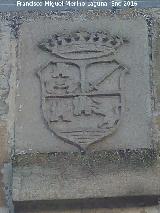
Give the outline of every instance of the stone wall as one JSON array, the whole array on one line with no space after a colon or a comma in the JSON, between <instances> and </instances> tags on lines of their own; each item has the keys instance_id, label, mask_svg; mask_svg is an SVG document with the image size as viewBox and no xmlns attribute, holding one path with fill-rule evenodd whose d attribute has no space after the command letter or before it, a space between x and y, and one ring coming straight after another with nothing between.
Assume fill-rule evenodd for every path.
<instances>
[{"instance_id":1,"label":"stone wall","mask_svg":"<svg viewBox=\"0 0 160 213\"><path fill-rule=\"evenodd\" d=\"M1 14L0 35L0 164L1 171L0 176L0 211L13 213L15 205L15 212L35 212L39 213L52 212L75 212L117 213L124 212L155 213L160 211L158 204L158 198L160 190L159 140L160 134L160 74L159 70L160 44L160 13L158 9L142 10L131 9L126 11L109 12L99 11L61 12L61 14L49 13L11 13ZM63 200L78 199L96 198L95 203L98 203L98 199L105 197L119 197L119 200L113 200L112 205L106 200L101 203L107 203L105 207L92 203L89 207L82 203L77 207L73 204L60 209ZM59 111L55 111L54 98L61 101L67 95L74 98L74 116L70 122L71 102L63 102L63 107L59 105ZM79 128L79 123L85 127L80 141L72 134L74 127ZM95 129L96 124L104 128L101 133L89 135L88 125ZM75 47L76 38L72 46L72 34L79 30L81 35ZM50 78L62 78L60 83L56 80L54 87L61 90L54 93ZM140 196L136 203L126 200L131 197ZM46 200L58 200L58 204L44 204ZM125 197L126 201L121 206L116 204L121 202L121 197ZM83 104L91 100L91 110ZM96 106L101 101L103 106L98 112ZM55 40L63 45L55 48L54 44ZM87 75L82 72L86 62ZM66 87L67 77L72 88ZM103 73L99 76L95 75L97 69ZM63 125L56 124L58 120L63 120ZM104 74L106 69L110 70L108 75ZM107 42L101 46L100 40ZM90 96L94 96L96 100L92 100ZM89 119L93 111L95 115ZM64 96L64 89L68 90ZM67 74L61 71L68 70ZM82 121L78 118L83 115ZM51 72L56 69L56 74ZM85 39L81 42L81 36ZM80 94L80 88L84 94ZM64 41L68 43L63 46ZM140 199L149 196L147 199ZM106 29L107 34L103 34ZM114 72L115 76L111 76Z\"/></svg>"}]
</instances>

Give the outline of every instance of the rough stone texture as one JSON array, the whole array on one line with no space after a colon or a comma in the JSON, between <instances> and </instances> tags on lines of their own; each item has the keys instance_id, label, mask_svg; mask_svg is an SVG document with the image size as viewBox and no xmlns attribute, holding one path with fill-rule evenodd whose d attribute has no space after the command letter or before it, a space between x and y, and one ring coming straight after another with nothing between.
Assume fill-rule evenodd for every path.
<instances>
[{"instance_id":1,"label":"rough stone texture","mask_svg":"<svg viewBox=\"0 0 160 213\"><path fill-rule=\"evenodd\" d=\"M7 126L6 122L0 122L0 145L1 149L0 158L0 165L2 166L4 162L8 161L8 146L7 141L8 143L7 130Z\"/></svg>"},{"instance_id":2,"label":"rough stone texture","mask_svg":"<svg viewBox=\"0 0 160 213\"><path fill-rule=\"evenodd\" d=\"M160 64L159 60L160 54L160 21L160 17L158 16L157 22L156 22L154 30L155 32L155 36L153 40L153 66L154 64L153 69L154 67L153 71L154 89L154 94L155 110L154 117L155 133L155 139L156 137L158 142L160 139L160 79L159 75L160 71ZM159 13L154 13L157 15L159 15Z\"/></svg>"},{"instance_id":3,"label":"rough stone texture","mask_svg":"<svg viewBox=\"0 0 160 213\"><path fill-rule=\"evenodd\" d=\"M95 17L93 16L87 17L84 13L83 16L72 17L64 16L63 18L54 16L50 19L40 17L36 20L31 19L21 25L19 35L18 69L17 78L18 86L16 100L15 144L16 153L27 152L36 152L77 151L76 147L65 142L69 141L70 143L82 147L99 140L100 142L88 146L90 150L127 149L148 148L152 147L151 138L151 105L149 60L148 33L147 24L143 17L127 18L100 16ZM103 102L101 110L94 109L99 105L94 102L90 103L94 111L93 115L86 117L90 112L85 110L86 115L79 116L80 114L79 110L83 110L85 103L88 99L73 98L73 107L75 107L74 118L69 108L72 107L71 100L62 98L53 99L50 92L53 88L54 78L51 82L47 81L50 70L57 69L62 78L67 78L66 69L69 69L71 75L75 85L69 89L74 94L78 93L73 91L79 83L78 75L78 68L73 63L78 63L76 60L78 54L66 56L73 59L68 61L64 52L69 50L65 49L62 44L61 56L63 59L59 59L49 52L59 51L49 46L46 40L56 33L68 33L77 31L79 28L82 31L89 31L93 32L100 31L106 31L115 36L119 36L124 42L120 47L116 49L114 55L109 53L102 53L102 59L87 60L88 63L98 63L94 66L89 66L86 76L89 86L94 88L94 84L98 78L103 81L96 85L99 93L111 92L114 96L103 96L99 95L94 101ZM127 69L129 73L123 77L125 82L120 79L122 86L118 82L117 70L113 76L102 79L106 69L108 73L117 68L118 65ZM103 124L102 118L106 119L107 126L103 127L104 134L98 132L90 135L85 130L100 131L94 127L99 121L98 125ZM46 83L48 94L48 99L43 101L46 96L43 90L43 83ZM63 121L55 123L64 110ZM84 91L88 91L83 79L81 86ZM41 83L36 75L36 72L41 70L43 75L40 73ZM119 89L124 97L117 96L115 91ZM113 112L121 108L121 116ZM55 95L63 95L62 91L56 90ZM84 128L81 135L75 131L81 130L80 126ZM87 44L84 48L93 48ZM99 70L100 75L96 74L96 70ZM53 64L59 60L59 65ZM108 54L108 57L104 57L103 54ZM101 45L96 50L100 51ZM56 112L56 103L58 110L60 111ZM84 41L79 45L84 45ZM80 57L90 57L86 55ZM82 64L87 63L82 60ZM108 114L105 118L103 114ZM50 122L48 118L54 120ZM72 65L68 65L67 63L72 63ZM104 135L108 136L103 139ZM78 135L81 139L77 139ZM41 45L41 50L38 46ZM57 87L60 87L57 82ZM103 62L97 62L98 60ZM42 92L41 87L40 82L42 86Z\"/></svg>"},{"instance_id":4,"label":"rough stone texture","mask_svg":"<svg viewBox=\"0 0 160 213\"><path fill-rule=\"evenodd\" d=\"M5 162L6 164L9 160L9 153L8 142L7 125L5 121L1 121L0 124L0 207L2 207L6 206L7 203L6 199L5 186L9 187L8 183L7 182L6 177L4 175L5 170L4 172Z\"/></svg>"},{"instance_id":5,"label":"rough stone texture","mask_svg":"<svg viewBox=\"0 0 160 213\"><path fill-rule=\"evenodd\" d=\"M62 16L54 15L49 18L41 16L22 21L19 33L18 44L18 60L16 106L15 133L15 151L16 155L13 161L13 201L69 199L145 195L157 195L160 193L158 148L159 146L157 125L152 125L152 113L156 112L152 102L154 95L152 85L152 71L151 42L148 36L152 27L142 14L137 16L132 14L113 16L92 13L75 15L66 13ZM105 133L107 137L101 138L93 144L96 136L90 140L84 140L84 136L89 137L83 129L83 144L73 140L70 133L66 135L69 129L77 126L78 121L70 122L69 109L70 101L59 104L67 95L74 97L74 112L77 117L82 113L84 117L90 115L90 109L85 107L88 100L88 88L93 90L91 96L96 91L108 91L102 96L108 98L103 103L103 108L106 109L107 119ZM65 34L80 29L82 37L86 35L86 31L91 31L92 43L90 47L96 56L85 50L81 56L79 49L73 54L73 45L67 47L73 40ZM123 76L125 81L118 81L121 77L113 76L109 80L110 75L106 77L100 76L100 81L94 84L96 77L96 70L101 70L103 74L116 64L120 65L121 69L126 68L127 73ZM99 46L95 48L93 44L96 39L95 31L107 31L112 35L108 36L110 43L106 44L106 49ZM97 108L91 102L92 110L96 113L92 120L79 121L81 128L90 124L94 126L97 121L104 111L96 112ZM87 63L96 63L95 67L89 67L87 73L82 72L83 65ZM81 87L84 98L80 98L78 83L81 77ZM68 88L66 83L69 76L69 82L74 81L73 88ZM115 92L116 82L118 82L118 92ZM104 40L102 33L97 40ZM54 46L54 42L58 42L61 47ZM114 106L114 111L110 110L110 103ZM84 151L82 156L76 147ZM154 124L156 124L158 117L154 116ZM56 37L50 37L57 33L61 33ZM88 48L89 43L80 48ZM118 119L116 111L117 106L119 110ZM62 130L66 130L68 126L68 130L62 135ZM63 47L63 42L67 42L67 46ZM88 57L86 61L81 61L84 57ZM78 41L80 46L85 42ZM116 35L116 49L114 46ZM53 151L53 155L46 154ZM94 61L92 56L97 57ZM104 83L101 89L100 84ZM80 78L78 72L80 68ZM58 90L54 94L54 89ZM101 93L98 98L101 99ZM55 110L58 105L58 111ZM83 92L87 90L87 94ZM35 158L34 153L37 153Z\"/></svg>"},{"instance_id":6,"label":"rough stone texture","mask_svg":"<svg viewBox=\"0 0 160 213\"><path fill-rule=\"evenodd\" d=\"M150 194L151 195L157 195L160 193L159 172L159 168L153 169L154 168L147 169L141 168L137 170L130 170L110 171L104 168L99 171L92 170L92 167L90 168L86 166L72 165L68 165L66 172L59 164L52 167L46 168L38 166L26 167L20 167L14 171L13 186L13 199L16 201L31 200L72 199L98 197L105 197L128 196L133 196ZM113 169L113 165L109 166ZM115 170L118 168L114 168Z\"/></svg>"},{"instance_id":7,"label":"rough stone texture","mask_svg":"<svg viewBox=\"0 0 160 213\"><path fill-rule=\"evenodd\" d=\"M118 209L108 209L104 208L100 209L84 209L72 210L74 209L58 211L55 210L51 211L53 210L44 211L46 210L38 211L33 211L35 213L159 213L159 206L155 206L155 207L136 208L128 208L124 209L126 208ZM20 210L16 212L19 213L32 213L32 211L26 211L28 210L22 209L22 211Z\"/></svg>"},{"instance_id":8,"label":"rough stone texture","mask_svg":"<svg viewBox=\"0 0 160 213\"><path fill-rule=\"evenodd\" d=\"M73 199L77 198L100 197L132 196L137 195L144 195L148 194L153 195L159 194L159 166L155 152L150 150L138 150L134 152L120 150L119 154L117 151L107 152L99 152L82 155L78 153L72 153L74 154L66 153L42 154L19 155L15 158L13 166L14 167L13 186L13 198L15 201L57 199Z\"/></svg>"},{"instance_id":9,"label":"rough stone texture","mask_svg":"<svg viewBox=\"0 0 160 213\"><path fill-rule=\"evenodd\" d=\"M64 213L72 212L78 213L82 213L86 212L91 213L91 212L100 213L104 212L109 213L121 213L119 212L130 213L138 212L143 213L151 213L151 212L155 213L159 212L159 208L158 201L154 198L153 197L143 198L139 197L130 199L125 197L121 197L123 198L109 199L97 199L91 200L93 199L82 200L76 201L78 200L74 200L74 202L70 200L64 200L59 202L57 201L53 202L53 201L25 202L15 203L15 212L18 213L24 212L25 213L30 213L34 212L39 213L50 213L48 212L55 213L59 212Z\"/></svg>"},{"instance_id":10,"label":"rough stone texture","mask_svg":"<svg viewBox=\"0 0 160 213\"><path fill-rule=\"evenodd\" d=\"M9 161L9 149L10 151L8 144L8 122L6 121L8 109L8 102L7 98L9 93L9 86L10 66L10 29L7 22L3 20L0 20L0 212L5 213L9 212L8 211L7 207L5 207L7 203L5 195L5 193L4 172L3 171L5 163Z\"/></svg>"},{"instance_id":11,"label":"rough stone texture","mask_svg":"<svg viewBox=\"0 0 160 213\"><path fill-rule=\"evenodd\" d=\"M0 174L0 207L5 206L5 199L4 196L5 198L4 193L4 185L2 183L2 174Z\"/></svg>"},{"instance_id":12,"label":"rough stone texture","mask_svg":"<svg viewBox=\"0 0 160 213\"><path fill-rule=\"evenodd\" d=\"M8 25L7 27L7 22L5 22L1 21L0 26L0 67L1 65L0 70L0 113L1 117L8 112L8 104L6 103L6 99L9 93L9 85L10 67L10 29Z\"/></svg>"},{"instance_id":13,"label":"rough stone texture","mask_svg":"<svg viewBox=\"0 0 160 213\"><path fill-rule=\"evenodd\" d=\"M5 116L8 111L8 100L5 99L8 97L9 91L9 81L11 65L10 44L11 44L10 39L11 41L10 34L10 29L8 25L8 22L4 21L1 20L0 23L0 144L1 148L0 157L0 163L1 167L2 165L5 161L8 161L8 150L9 152L8 145L8 123L6 119L7 117Z\"/></svg>"},{"instance_id":14,"label":"rough stone texture","mask_svg":"<svg viewBox=\"0 0 160 213\"><path fill-rule=\"evenodd\" d=\"M124 120L128 118L128 124L132 124L132 136L135 137L134 133L142 134L143 140L136 140L133 145L131 141L125 140L118 144L114 140L119 137L118 132L121 131L121 124L107 141L108 143L104 140L91 146L90 151L117 148L128 150L123 150L107 152L100 151L81 155L77 153L55 153L55 155L45 154L38 154L35 157L29 154L23 155L18 155L13 158L14 172L13 181L13 199L17 201L48 199L77 198L96 197L109 196L154 195L159 194L160 184L160 172L159 149L152 149L159 147L160 129L160 59L160 10L154 10L150 12L156 19L151 32L153 44L152 51L153 72L150 73L148 60L150 48L148 48L147 27L145 19L140 16L129 21L126 21L126 17L117 18L118 27L111 25L115 17L110 20L106 16L104 19L107 24L103 24L103 29L107 25L107 29L114 34L119 34L124 38L124 43L117 51L116 60L128 68L129 72L125 77L125 84L127 92L125 107L126 114L121 121L122 127L124 124ZM2 21L0 24L0 132L0 213L8 213L7 204L12 208L10 193L11 191L10 183L11 165L7 163L9 158L8 154L10 151L9 143L13 147L14 135L14 122L15 104L14 102L16 86L21 88L17 90L17 106L21 107L17 113L19 117L18 123L24 125L28 132L23 132L21 128L17 130L18 138L16 141L16 153L20 152L21 154L25 152L32 153L36 151L44 152L59 151L77 151L77 148L65 143L55 135L53 136L44 121L44 116L40 107L40 82L37 76L33 76L43 64L53 59L53 55L49 55L47 52L40 50L36 44L59 30L62 31L60 26L55 27L55 23L71 21L72 25L64 27L72 29L74 23L71 15L61 17L57 15L39 19L40 25L37 24L37 18L33 21L27 17L28 21L23 23L20 32L19 53L19 69L16 83L16 41L10 41L10 26L14 31L14 35L18 37L17 29L19 26L18 19L15 15L11 23ZM65 210L49 210L23 209L19 209L18 212L29 213L35 212L40 213L72 212L77 213L103 212L108 213L156 213L160 212L159 206L154 207L115 209L98 208L90 209L85 208ZM92 16L76 15L75 19L78 24L79 20L86 22L85 27L94 31L94 26L95 15L99 20L98 13ZM151 137L146 134L150 120L151 111L150 106L150 86L149 82L153 83L152 88L152 94L154 102L152 106L153 116L153 145L151 142ZM37 125L41 125L42 129L38 128L38 134L32 136L29 125L30 120L34 127L32 133L36 132ZM124 138L128 138L130 128L127 124L127 133ZM92 23L89 28L86 20L92 19ZM29 96L23 96L24 89ZM129 98L129 94L135 95L133 99ZM144 17L150 15L148 11L144 15ZM46 140L41 137L40 133L45 136ZM34 35L33 29L35 30L40 27ZM135 105L135 97L139 98ZM139 112L143 111L143 119ZM36 139L34 144L32 144L32 139ZM144 92L142 88L139 83L143 84ZM133 88L134 81L137 87ZM32 109L35 100L36 106ZM141 128L135 129L143 125L144 129ZM130 19L130 12L125 12L129 14L128 18ZM141 53L141 58L136 56ZM128 113L133 112L133 117ZM141 119L134 121L139 116ZM34 80L27 84L30 79ZM8 104L10 107L8 115ZM150 77L153 81L148 81ZM137 104L141 104L139 109ZM77 28L82 24L76 25ZM145 74L142 72L145 68ZM4 188L7 190L4 194ZM127 30L123 29L127 26ZM133 35L129 35L134 31ZM33 62L34 66L30 66ZM32 98L33 102L29 102ZM30 105L30 109L26 108ZM130 122L133 118L134 122ZM145 140L145 135L148 140ZM150 27L150 20L148 24ZM122 22L120 20L124 18Z\"/></svg>"}]
</instances>

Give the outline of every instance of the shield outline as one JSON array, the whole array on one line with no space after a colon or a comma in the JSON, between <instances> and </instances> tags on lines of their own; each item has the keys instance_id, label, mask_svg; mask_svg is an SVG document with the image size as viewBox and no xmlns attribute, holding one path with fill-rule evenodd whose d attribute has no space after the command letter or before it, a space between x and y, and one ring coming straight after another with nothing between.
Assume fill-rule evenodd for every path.
<instances>
[{"instance_id":1,"label":"shield outline","mask_svg":"<svg viewBox=\"0 0 160 213\"><path fill-rule=\"evenodd\" d=\"M55 56L53 60L52 60L44 66L39 69L37 73L38 77L40 78L41 88L41 104L44 118L46 122L49 129L56 135L60 138L64 140L64 142L66 142L70 144L75 146L82 151L85 151L90 145L102 140L106 137L114 133L118 127L120 123L120 121L123 115L124 111L124 95L125 75L128 71L129 70L122 65L116 60L115 60L113 56L103 57L97 58L83 59L65 59L58 56ZM120 118L115 127L107 130L105 132L98 140L93 140L95 141L85 144L80 144L75 141L74 142L68 138L63 136L62 135L58 129L54 128L50 128L48 124L47 113L45 109L45 95L44 97L45 92L44 91L45 89L42 84L42 73L49 64L63 63L67 63L77 65L80 67L81 76L85 77L86 67L91 64L101 62L113 62L113 61L117 63L121 69L120 78L120 83L121 89L120 87L119 95L121 102L121 107ZM113 90L113 95L115 95L114 91Z\"/></svg>"}]
</instances>

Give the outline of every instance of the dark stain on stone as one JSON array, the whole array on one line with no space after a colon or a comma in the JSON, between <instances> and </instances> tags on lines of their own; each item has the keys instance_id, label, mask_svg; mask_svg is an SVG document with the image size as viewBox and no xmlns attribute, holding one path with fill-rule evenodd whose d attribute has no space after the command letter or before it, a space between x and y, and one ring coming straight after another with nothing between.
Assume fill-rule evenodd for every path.
<instances>
[{"instance_id":1,"label":"dark stain on stone","mask_svg":"<svg viewBox=\"0 0 160 213\"><path fill-rule=\"evenodd\" d=\"M15 167L19 167L35 165L41 166L45 166L45 165L53 167L56 165L60 165L66 167L67 165L70 166L78 166L81 168L86 169L93 168L97 170L102 170L107 168L111 171L117 171L117 169L122 169L126 170L130 169L147 168L152 166L156 163L158 155L157 151L153 149L140 149L134 150L126 149L128 150L106 151L100 151L88 153L84 153L82 154L77 152L69 153L65 152L53 153L42 153L15 155L12 160L14 168Z\"/></svg>"}]
</instances>

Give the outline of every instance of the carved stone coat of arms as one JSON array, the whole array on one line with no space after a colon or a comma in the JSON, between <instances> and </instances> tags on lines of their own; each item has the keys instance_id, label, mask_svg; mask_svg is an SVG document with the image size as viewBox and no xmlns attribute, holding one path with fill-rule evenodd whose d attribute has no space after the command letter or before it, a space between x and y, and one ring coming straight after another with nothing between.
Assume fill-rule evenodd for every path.
<instances>
[{"instance_id":1,"label":"carved stone coat of arms","mask_svg":"<svg viewBox=\"0 0 160 213\"><path fill-rule=\"evenodd\" d=\"M118 36L114 36L107 32L81 32L81 31L68 34L57 34L52 36L48 39L42 41L39 45L41 49L53 55L53 60L50 61L37 72L41 83L41 93L42 109L45 120L50 130L67 142L78 147L79 149L84 150L91 144L99 141L115 132L120 122L124 105L124 76L127 69L117 61L114 56L116 51L123 43L123 39Z\"/></svg>"}]
</instances>

